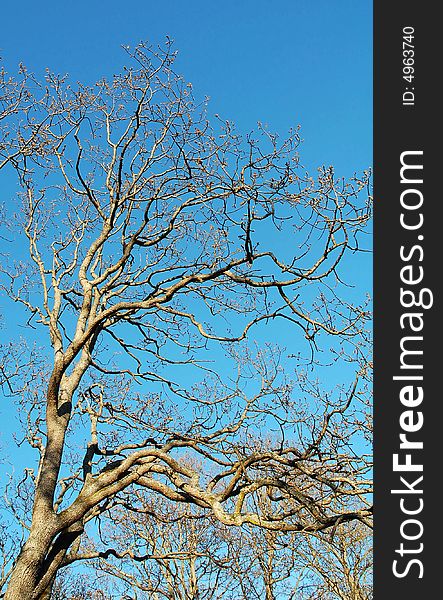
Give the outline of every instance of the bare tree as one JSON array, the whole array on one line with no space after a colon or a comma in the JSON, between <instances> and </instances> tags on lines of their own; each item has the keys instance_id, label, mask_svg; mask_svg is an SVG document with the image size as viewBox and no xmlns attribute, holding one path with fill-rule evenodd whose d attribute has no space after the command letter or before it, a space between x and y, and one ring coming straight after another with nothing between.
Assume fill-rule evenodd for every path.
<instances>
[{"instance_id":1,"label":"bare tree","mask_svg":"<svg viewBox=\"0 0 443 600\"><path fill-rule=\"evenodd\" d=\"M211 600L241 597L240 580L232 575L233 562L230 528L199 507L177 504L159 496L146 495L142 490L137 490L137 509L117 506L113 513L113 517L102 522L99 540L84 540L83 556L97 559L95 566L97 578L104 577L112 580L115 589L121 595L137 590L137 597L153 600ZM240 547L236 544L235 551Z\"/></svg>"},{"instance_id":2,"label":"bare tree","mask_svg":"<svg viewBox=\"0 0 443 600\"><path fill-rule=\"evenodd\" d=\"M109 587L108 582L104 582L102 577L98 581L92 578L90 573L86 574L75 573L64 570L58 573L52 589L51 600L113 600L115 597L113 588L105 589L105 587ZM124 600L128 600L128 597L120 596Z\"/></svg>"},{"instance_id":3,"label":"bare tree","mask_svg":"<svg viewBox=\"0 0 443 600\"><path fill-rule=\"evenodd\" d=\"M125 507L116 507L111 518L101 524L100 540L84 540L84 557L96 558L94 575L88 575L102 589L112 590L113 597L135 597L139 600L317 600L369 600L372 596L372 548L371 529L357 521L345 523L323 532L305 534L298 532L280 532L249 525L238 528L228 527L200 508L183 506L137 489L137 510L129 510ZM261 499L262 507L270 502L264 494Z\"/></svg>"},{"instance_id":4,"label":"bare tree","mask_svg":"<svg viewBox=\"0 0 443 600\"><path fill-rule=\"evenodd\" d=\"M305 543L298 556L299 563L303 564L306 581L302 582L303 593L294 590L293 600L300 598L308 600L315 600L319 598L327 600L370 600L373 596L372 576L373 570L372 543L372 537L368 528L357 522L338 525L332 533L316 533L306 537Z\"/></svg>"},{"instance_id":5,"label":"bare tree","mask_svg":"<svg viewBox=\"0 0 443 600\"><path fill-rule=\"evenodd\" d=\"M368 456L356 453L354 443L365 427L367 365L365 324L369 316L366 305L349 292L343 278L369 216L368 172L347 181L335 177L333 167L321 168L314 179L299 165L297 130L283 141L260 124L256 133L242 138L231 123L216 116L212 127L204 108L193 99L192 87L173 71L174 52L168 42L165 49L153 50L143 45L128 53L130 66L114 78L72 88L65 79L48 72L44 83L27 76L18 84L2 78L26 99L3 113L0 155L7 170L16 172L22 209L15 212L14 249L2 264L2 288L8 298L26 308L28 339L35 340L28 363L15 387L25 430L23 439L38 453L38 464L28 468L10 505L27 534L8 581L5 599L40 599L49 597L58 570L84 558L81 535L118 507L134 508L135 489L146 489L180 505L199 507L227 526L253 525L274 532L317 532L351 520L370 523ZM268 325L282 322L301 336L291 349L298 358L297 378L285 376L279 348L258 341ZM333 360L343 364L344 383L333 391L322 391L314 373L320 358L319 373L324 375ZM262 511L256 497L266 493L269 507ZM252 331L258 340L245 345Z\"/></svg>"}]
</instances>

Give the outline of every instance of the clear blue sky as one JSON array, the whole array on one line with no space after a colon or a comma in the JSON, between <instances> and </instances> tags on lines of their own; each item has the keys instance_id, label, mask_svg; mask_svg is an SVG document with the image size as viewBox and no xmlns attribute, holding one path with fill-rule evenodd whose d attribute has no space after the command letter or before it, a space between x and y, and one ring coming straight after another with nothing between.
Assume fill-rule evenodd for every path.
<instances>
[{"instance_id":1,"label":"clear blue sky","mask_svg":"<svg viewBox=\"0 0 443 600\"><path fill-rule=\"evenodd\" d=\"M89 82L119 71L126 57L120 46L124 44L133 45L142 40L160 44L169 34L180 54L175 69L192 83L196 97L210 96L209 115L219 113L222 117L235 121L240 131L250 131L259 119L284 136L289 128L300 124L304 143L300 149L302 163L312 170L323 164L334 164L337 175L349 175L372 165L372 2L368 0L244 0L217 2L198 0L179 1L117 0L64 2L23 0L17 4L3 3L1 10L0 54L8 71L14 71L19 61L40 75L46 67L61 74L69 73L71 79ZM353 283L370 290L371 264L368 256L365 269L361 270Z\"/></svg>"}]
</instances>

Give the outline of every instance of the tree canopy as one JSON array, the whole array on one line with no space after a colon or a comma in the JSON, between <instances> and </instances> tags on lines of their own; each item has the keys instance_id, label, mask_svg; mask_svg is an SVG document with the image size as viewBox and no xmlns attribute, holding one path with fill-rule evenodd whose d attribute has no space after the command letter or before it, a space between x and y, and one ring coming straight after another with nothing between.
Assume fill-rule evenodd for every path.
<instances>
[{"instance_id":1,"label":"tree canopy","mask_svg":"<svg viewBox=\"0 0 443 600\"><path fill-rule=\"evenodd\" d=\"M368 171L347 180L336 176L332 167L321 167L312 178L300 161L298 129L283 140L262 124L245 137L219 115L209 118L206 103L194 100L192 86L174 72L174 51L168 42L161 50L142 45L127 51L128 65L121 73L92 85L74 85L49 71L42 82L24 69L15 77L0 74L0 166L8 178L14 176L19 204L4 207L5 254L0 285L6 298L25 308L21 339L2 346L1 376L5 394L14 399L23 427L23 441L37 453L22 474L8 484L8 508L22 531L22 540L5 560L5 598L49 598L57 573L69 564L121 553L104 545L99 523L116 515L143 513L148 520L158 497L180 507L192 507L226 527L256 527L269 532L315 534L354 520L370 526L370 458L364 442L370 434L368 331L369 312L364 294L350 292L346 271L358 257L371 206ZM291 347L285 351L273 339L277 327L290 333ZM84 541L94 538L93 549Z\"/></svg>"}]
</instances>

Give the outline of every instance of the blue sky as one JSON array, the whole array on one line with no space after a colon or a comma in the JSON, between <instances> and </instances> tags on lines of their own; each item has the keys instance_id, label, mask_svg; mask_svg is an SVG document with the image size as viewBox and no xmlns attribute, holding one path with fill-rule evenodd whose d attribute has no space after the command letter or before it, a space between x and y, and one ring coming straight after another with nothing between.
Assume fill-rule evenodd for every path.
<instances>
[{"instance_id":1,"label":"blue sky","mask_svg":"<svg viewBox=\"0 0 443 600\"><path fill-rule=\"evenodd\" d=\"M180 55L175 69L192 83L196 97L208 95L211 99L208 112L235 121L240 131L247 132L260 120L284 136L290 127L300 125L304 142L300 150L301 162L311 170L322 164L335 166L337 175L351 175L372 165L372 3L368 0L294 0L274 1L254 0L214 2L200 0L151 2L138 0L78 1L74 3L22 1L14 5L9 3L2 5L2 24L0 38L0 54L7 69L13 72L21 61L31 70L41 75L46 67L61 74L68 73L73 81L91 82L119 71L126 58L120 44L134 45L142 40L160 44L167 35L174 39ZM371 260L368 254L365 265L353 282L369 290L371 283Z\"/></svg>"}]
</instances>

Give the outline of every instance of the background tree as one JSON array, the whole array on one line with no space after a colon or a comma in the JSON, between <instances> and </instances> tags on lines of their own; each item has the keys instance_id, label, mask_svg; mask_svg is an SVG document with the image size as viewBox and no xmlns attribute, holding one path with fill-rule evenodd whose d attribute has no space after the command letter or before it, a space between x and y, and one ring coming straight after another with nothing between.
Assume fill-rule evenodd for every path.
<instances>
[{"instance_id":1,"label":"background tree","mask_svg":"<svg viewBox=\"0 0 443 600\"><path fill-rule=\"evenodd\" d=\"M112 597L129 597L141 600L263 600L369 600L372 596L372 542L370 529L358 522L349 522L323 532L307 534L290 532L282 533L248 525L241 528L228 527L199 508L182 506L161 497L148 495L143 490L138 490L139 507L137 511L128 511L126 507L115 509L111 519L105 519L100 528L100 543L92 539L85 545L84 556L96 560L93 570L83 575L86 581L95 581L101 590L109 589ZM71 573L68 566L60 572L61 576L57 581L60 589L67 589L75 570ZM263 504L269 501L263 496Z\"/></svg>"},{"instance_id":2,"label":"background tree","mask_svg":"<svg viewBox=\"0 0 443 600\"><path fill-rule=\"evenodd\" d=\"M226 526L252 525L274 532L317 532L354 519L370 524L368 456L354 451L366 429L368 361L365 355L367 308L348 293L341 274L359 247L358 238L369 217L368 172L349 181L336 178L332 167L320 168L316 178L309 177L299 163L297 131L283 141L259 124L257 132L242 138L231 123L215 116L215 127L208 122L204 106L194 101L191 86L173 71L174 54L169 43L157 52L143 45L128 53L131 65L122 73L92 86L73 87L50 71L41 83L25 74L20 84L2 78L3 85L15 86L26 100L3 113L1 156L8 170L14 169L20 189L21 211L14 216L19 228L11 258L3 260L3 292L28 311L28 337L39 342L26 351L30 358L15 389L25 430L24 439L39 453L38 464L28 467L9 506L28 533L14 564L4 598L48 598L60 567L83 558L82 534L117 508L137 509L135 489L146 489L180 505L195 505ZM301 335L293 347L299 369L294 380L282 370L282 351L263 340L264 325L281 321ZM322 391L317 376L324 378L332 361L342 363L345 382L334 390ZM269 501L264 512L257 499L264 493Z\"/></svg>"},{"instance_id":3,"label":"background tree","mask_svg":"<svg viewBox=\"0 0 443 600\"><path fill-rule=\"evenodd\" d=\"M305 570L309 575L305 596L299 596L314 600L320 598L335 600L369 600L373 598L372 577L373 562L372 553L372 537L368 528L357 522L339 524L335 530L324 534L318 533L306 537L304 548L298 554L298 560L305 565Z\"/></svg>"}]
</instances>

